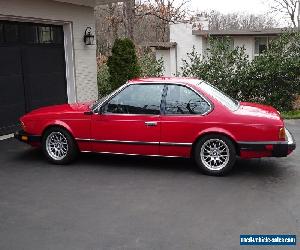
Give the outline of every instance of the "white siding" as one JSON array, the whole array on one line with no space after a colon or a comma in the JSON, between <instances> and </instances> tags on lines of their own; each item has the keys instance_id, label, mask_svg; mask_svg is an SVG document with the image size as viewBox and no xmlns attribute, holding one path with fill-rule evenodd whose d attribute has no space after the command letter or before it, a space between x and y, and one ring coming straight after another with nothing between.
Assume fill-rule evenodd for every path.
<instances>
[{"instance_id":1,"label":"white siding","mask_svg":"<svg viewBox=\"0 0 300 250\"><path fill-rule=\"evenodd\" d=\"M234 46L237 47L237 46L242 47L244 46L246 54L250 55L249 56L249 60L253 60L254 58L254 50L255 44L254 39L256 38L249 36L236 36L238 37L233 37L234 41Z\"/></svg>"},{"instance_id":2,"label":"white siding","mask_svg":"<svg viewBox=\"0 0 300 250\"><path fill-rule=\"evenodd\" d=\"M177 74L177 47L174 47L170 49L170 75L168 76L176 76Z\"/></svg>"},{"instance_id":3,"label":"white siding","mask_svg":"<svg viewBox=\"0 0 300 250\"><path fill-rule=\"evenodd\" d=\"M95 31L94 10L92 7L88 7L46 0L40 1L42 0L0 0L0 18L6 20L12 20L34 22L56 23L63 25L71 25L73 33L71 36L73 39L73 49L71 45L71 51L66 50L66 53L74 53L73 57L75 62L74 65L75 79L75 83L67 83L70 84L74 84L76 91L75 93L68 93L69 97L69 102L80 101L85 101L95 99L98 97L96 76L97 72L96 63L96 45L86 46L83 41L84 30L89 26ZM70 91L74 89L67 86Z\"/></svg>"},{"instance_id":4,"label":"white siding","mask_svg":"<svg viewBox=\"0 0 300 250\"><path fill-rule=\"evenodd\" d=\"M166 51L156 50L157 58L163 57L165 66L166 68L165 72L166 76L180 75L180 71L183 64L183 60L187 60L187 53L191 52L194 45L196 51L199 55L203 56L205 52L208 47L208 39L206 36L194 35L192 33L192 24L184 23L177 24L170 24L170 42L176 42L177 46ZM254 60L255 40L255 36L246 36L229 36L233 39L235 47L239 46L245 48L245 53L249 56L249 60Z\"/></svg>"},{"instance_id":5,"label":"white siding","mask_svg":"<svg viewBox=\"0 0 300 250\"><path fill-rule=\"evenodd\" d=\"M202 55L203 49L203 43L202 38L203 37L199 36L192 35L192 24L186 23L181 23L177 24L171 24L170 27L170 42L176 42L177 44L177 51L176 55L177 59L176 61L177 63L175 72L170 72L173 74L179 74L183 65L183 60L187 60L187 53L191 52L194 46L196 51L200 54Z\"/></svg>"},{"instance_id":6,"label":"white siding","mask_svg":"<svg viewBox=\"0 0 300 250\"><path fill-rule=\"evenodd\" d=\"M159 60L162 58L162 59L164 63L164 74L162 75L167 76L171 76L171 72L170 57L170 49L165 49L167 50L157 50L156 53L156 59Z\"/></svg>"}]
</instances>

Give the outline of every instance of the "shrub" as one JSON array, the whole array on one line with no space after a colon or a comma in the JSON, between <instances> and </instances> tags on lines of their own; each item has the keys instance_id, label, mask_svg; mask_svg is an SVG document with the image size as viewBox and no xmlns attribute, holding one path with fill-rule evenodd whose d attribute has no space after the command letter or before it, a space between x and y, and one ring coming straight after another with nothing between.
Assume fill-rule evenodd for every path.
<instances>
[{"instance_id":1,"label":"shrub","mask_svg":"<svg viewBox=\"0 0 300 250\"><path fill-rule=\"evenodd\" d=\"M104 96L108 94L112 91L112 87L109 81L110 77L109 71L108 67L106 63L104 63L98 66L97 81L99 94L99 98Z\"/></svg>"},{"instance_id":2,"label":"shrub","mask_svg":"<svg viewBox=\"0 0 300 250\"><path fill-rule=\"evenodd\" d=\"M257 102L265 104L272 105L280 110L290 110L296 97L300 90L300 36L298 32L293 34L284 34L278 39L272 41L270 47L267 51L250 62L243 47L230 48L230 41L226 39L222 41L218 39L212 39L209 41L210 47L206 52L202 58L194 50L188 54L188 60L183 62L182 72L183 76L192 76L200 78L214 84L228 94L237 99Z\"/></svg>"},{"instance_id":3,"label":"shrub","mask_svg":"<svg viewBox=\"0 0 300 250\"><path fill-rule=\"evenodd\" d=\"M284 34L279 39L275 40L270 44L270 48L265 53L253 60L249 68L247 76L247 83L251 88L254 94L250 95L244 95L251 100L256 101L275 106L278 110L290 110L293 108L293 104L300 90L300 33L296 34Z\"/></svg>"},{"instance_id":4,"label":"shrub","mask_svg":"<svg viewBox=\"0 0 300 250\"><path fill-rule=\"evenodd\" d=\"M238 97L240 93L241 86L244 82L243 80L245 72L249 64L248 56L245 52L245 49L242 47L231 48L231 44L229 39L222 40L214 38L209 39L210 48L207 49L202 58L199 54L196 53L194 47L192 52L188 54L188 61L183 62L182 72L183 76L192 76L200 78L211 83L215 85L223 91L234 97Z\"/></svg>"},{"instance_id":5,"label":"shrub","mask_svg":"<svg viewBox=\"0 0 300 250\"><path fill-rule=\"evenodd\" d=\"M130 39L127 38L123 39L116 39L112 49L112 55L108 59L109 75L110 73L109 81L113 90L126 83L126 81L133 78L138 77L140 73L140 69L139 67L134 44Z\"/></svg>"},{"instance_id":6,"label":"shrub","mask_svg":"<svg viewBox=\"0 0 300 250\"><path fill-rule=\"evenodd\" d=\"M156 56L150 53L143 53L139 58L140 72L140 76L143 77L158 77L163 75L164 69L163 59L161 57L158 61L155 57Z\"/></svg>"}]
</instances>

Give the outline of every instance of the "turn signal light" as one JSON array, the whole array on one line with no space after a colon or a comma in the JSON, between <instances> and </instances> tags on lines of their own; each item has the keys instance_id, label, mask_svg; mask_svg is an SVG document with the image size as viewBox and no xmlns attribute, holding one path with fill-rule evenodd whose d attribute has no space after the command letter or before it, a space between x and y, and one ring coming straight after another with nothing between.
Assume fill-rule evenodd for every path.
<instances>
[{"instance_id":1,"label":"turn signal light","mask_svg":"<svg viewBox=\"0 0 300 250\"><path fill-rule=\"evenodd\" d=\"M280 128L279 133L279 139L285 139L286 135L285 132L285 128Z\"/></svg>"},{"instance_id":2,"label":"turn signal light","mask_svg":"<svg viewBox=\"0 0 300 250\"><path fill-rule=\"evenodd\" d=\"M21 136L21 140L26 141L28 140L28 136Z\"/></svg>"}]
</instances>

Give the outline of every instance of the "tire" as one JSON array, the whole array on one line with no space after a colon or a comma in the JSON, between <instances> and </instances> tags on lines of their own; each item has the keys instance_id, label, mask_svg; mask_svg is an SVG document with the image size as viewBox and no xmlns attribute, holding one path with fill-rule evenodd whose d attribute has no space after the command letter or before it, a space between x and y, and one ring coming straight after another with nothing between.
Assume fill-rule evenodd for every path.
<instances>
[{"instance_id":1,"label":"tire","mask_svg":"<svg viewBox=\"0 0 300 250\"><path fill-rule=\"evenodd\" d=\"M76 158L78 150L77 145L74 140L70 133L66 130L60 127L52 127L47 130L44 134L42 140L42 144L43 152L49 162L59 165L70 164Z\"/></svg>"},{"instance_id":2,"label":"tire","mask_svg":"<svg viewBox=\"0 0 300 250\"><path fill-rule=\"evenodd\" d=\"M230 172L234 165L236 160L236 151L234 143L227 137L222 135L216 134L210 134L204 136L200 138L195 147L194 156L196 163L199 168L204 174L216 176L220 176L225 175Z\"/></svg>"}]
</instances>

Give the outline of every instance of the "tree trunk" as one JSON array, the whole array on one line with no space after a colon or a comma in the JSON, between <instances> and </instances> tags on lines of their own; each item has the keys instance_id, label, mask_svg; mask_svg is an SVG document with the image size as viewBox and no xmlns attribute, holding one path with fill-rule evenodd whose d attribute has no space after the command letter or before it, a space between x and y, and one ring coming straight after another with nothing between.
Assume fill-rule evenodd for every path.
<instances>
[{"instance_id":1,"label":"tree trunk","mask_svg":"<svg viewBox=\"0 0 300 250\"><path fill-rule=\"evenodd\" d=\"M113 41L117 39L118 37L118 23L116 21L115 12L115 8L117 8L113 5L115 4L110 3L109 6L109 13L112 30L112 33Z\"/></svg>"},{"instance_id":2,"label":"tree trunk","mask_svg":"<svg viewBox=\"0 0 300 250\"><path fill-rule=\"evenodd\" d=\"M134 10L135 4L135 0L128 0L124 3L125 7L126 23L126 34L129 39L134 40L134 24L135 8Z\"/></svg>"}]
</instances>

